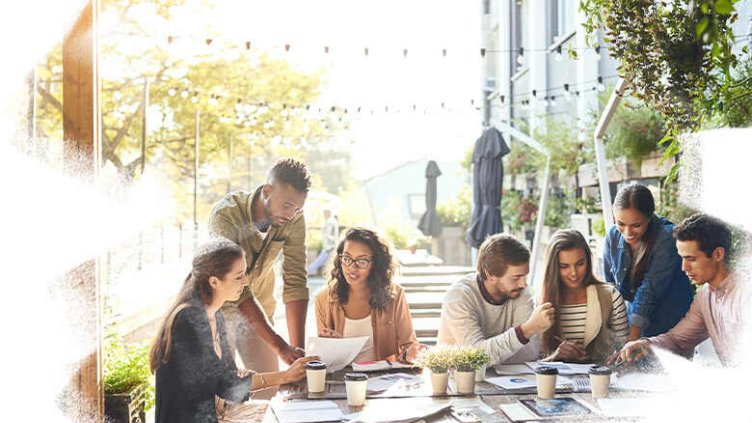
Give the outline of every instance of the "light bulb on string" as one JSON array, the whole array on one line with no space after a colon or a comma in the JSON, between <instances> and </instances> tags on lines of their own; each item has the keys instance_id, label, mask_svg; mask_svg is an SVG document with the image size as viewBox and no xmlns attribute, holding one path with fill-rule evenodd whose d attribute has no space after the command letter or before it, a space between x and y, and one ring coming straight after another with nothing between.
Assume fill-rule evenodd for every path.
<instances>
[{"instance_id":1,"label":"light bulb on string","mask_svg":"<svg viewBox=\"0 0 752 423\"><path fill-rule=\"evenodd\" d=\"M176 89L174 87L170 87L172 88L168 89L168 95L172 97L173 96L176 94Z\"/></svg>"},{"instance_id":2,"label":"light bulb on string","mask_svg":"<svg viewBox=\"0 0 752 423\"><path fill-rule=\"evenodd\" d=\"M189 95L189 94L188 90L183 90L180 95L182 97L180 98L186 99Z\"/></svg>"},{"instance_id":3,"label":"light bulb on string","mask_svg":"<svg viewBox=\"0 0 752 423\"><path fill-rule=\"evenodd\" d=\"M604 92L605 90L605 86L603 83L603 78L602 76L598 76L597 80L597 84L595 88L600 92Z\"/></svg>"},{"instance_id":4,"label":"light bulb on string","mask_svg":"<svg viewBox=\"0 0 752 423\"><path fill-rule=\"evenodd\" d=\"M602 57L600 52L601 48L599 44L598 46L596 46L594 50L595 54L595 56L596 60L600 60Z\"/></svg>"},{"instance_id":5,"label":"light bulb on string","mask_svg":"<svg viewBox=\"0 0 752 423\"><path fill-rule=\"evenodd\" d=\"M562 47L560 44L556 49L556 61L562 61L563 57L562 52Z\"/></svg>"},{"instance_id":6,"label":"light bulb on string","mask_svg":"<svg viewBox=\"0 0 752 423\"><path fill-rule=\"evenodd\" d=\"M518 51L517 63L520 65L524 65L525 61L524 52L524 48L522 47L520 47Z\"/></svg>"}]
</instances>

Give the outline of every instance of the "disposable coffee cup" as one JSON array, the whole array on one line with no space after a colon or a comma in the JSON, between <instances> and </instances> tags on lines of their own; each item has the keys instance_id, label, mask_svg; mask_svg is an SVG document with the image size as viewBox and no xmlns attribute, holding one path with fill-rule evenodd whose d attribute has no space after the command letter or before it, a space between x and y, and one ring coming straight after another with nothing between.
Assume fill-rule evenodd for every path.
<instances>
[{"instance_id":1,"label":"disposable coffee cup","mask_svg":"<svg viewBox=\"0 0 752 423\"><path fill-rule=\"evenodd\" d=\"M362 406L365 404L368 378L366 374L362 373L347 373L344 378L346 386L347 401L349 406Z\"/></svg>"},{"instance_id":2,"label":"disposable coffee cup","mask_svg":"<svg viewBox=\"0 0 752 423\"><path fill-rule=\"evenodd\" d=\"M595 398L600 398L607 397L612 370L608 367L602 366L594 366L589 369L589 374L592 397Z\"/></svg>"},{"instance_id":3,"label":"disposable coffee cup","mask_svg":"<svg viewBox=\"0 0 752 423\"><path fill-rule=\"evenodd\" d=\"M326 369L327 368L325 363L321 361L311 361L306 364L306 371L307 389L309 393L319 393L325 391Z\"/></svg>"},{"instance_id":4,"label":"disposable coffee cup","mask_svg":"<svg viewBox=\"0 0 752 423\"><path fill-rule=\"evenodd\" d=\"M558 373L558 369L550 366L540 366L535 369L537 384L537 394L540 399L550 399L554 397L557 378Z\"/></svg>"}]
</instances>

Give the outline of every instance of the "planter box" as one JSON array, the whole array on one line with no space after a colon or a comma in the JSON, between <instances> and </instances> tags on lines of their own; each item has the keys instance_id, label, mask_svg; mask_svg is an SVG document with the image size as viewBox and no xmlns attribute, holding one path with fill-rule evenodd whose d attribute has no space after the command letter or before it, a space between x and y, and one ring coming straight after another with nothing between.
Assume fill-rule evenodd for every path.
<instances>
[{"instance_id":1,"label":"planter box","mask_svg":"<svg viewBox=\"0 0 752 423\"><path fill-rule=\"evenodd\" d=\"M119 394L106 394L104 407L105 411L105 423L145 423L145 393L149 386L142 386L133 390L129 393Z\"/></svg>"},{"instance_id":2,"label":"planter box","mask_svg":"<svg viewBox=\"0 0 752 423\"><path fill-rule=\"evenodd\" d=\"M440 236L432 238L431 244L432 251L434 255L442 259L445 265L453 265L468 266L472 265L470 255L470 248L465 239L465 232L461 227L453 226L443 227Z\"/></svg>"},{"instance_id":3,"label":"planter box","mask_svg":"<svg viewBox=\"0 0 752 423\"><path fill-rule=\"evenodd\" d=\"M659 164L663 156L661 155L651 155L651 156L644 158L641 165L640 174L641 178L653 178L658 177L662 178L668 175L672 166L673 166L675 160L666 160L663 164Z\"/></svg>"},{"instance_id":4,"label":"planter box","mask_svg":"<svg viewBox=\"0 0 752 423\"><path fill-rule=\"evenodd\" d=\"M636 168L631 162L624 157L621 157L616 159L607 161L608 182L619 182L624 180L640 178L640 173L641 169ZM578 175L579 184L581 187L598 185L597 167L596 163L588 163L580 166L577 173Z\"/></svg>"}]
</instances>

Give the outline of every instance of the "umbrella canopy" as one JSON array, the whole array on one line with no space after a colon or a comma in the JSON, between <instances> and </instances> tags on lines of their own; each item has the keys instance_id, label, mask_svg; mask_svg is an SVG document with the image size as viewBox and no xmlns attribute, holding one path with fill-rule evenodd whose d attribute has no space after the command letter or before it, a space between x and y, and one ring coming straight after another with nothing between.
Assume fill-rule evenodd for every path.
<instances>
[{"instance_id":1,"label":"umbrella canopy","mask_svg":"<svg viewBox=\"0 0 752 423\"><path fill-rule=\"evenodd\" d=\"M426 185L426 192L425 196L426 204L426 212L421 216L418 227L425 236L438 236L441 232L441 228L438 215L436 210L437 196L437 177L442 174L437 164L434 160L430 160L426 168L425 175L427 180Z\"/></svg>"},{"instance_id":2,"label":"umbrella canopy","mask_svg":"<svg viewBox=\"0 0 752 423\"><path fill-rule=\"evenodd\" d=\"M502 231L502 220L500 209L502 190L503 172L502 157L511 151L503 139L501 132L492 127L485 130L481 136L476 142L473 154L473 213L468 227L467 236L468 243L473 247L478 248L488 235L495 234Z\"/></svg>"}]
</instances>

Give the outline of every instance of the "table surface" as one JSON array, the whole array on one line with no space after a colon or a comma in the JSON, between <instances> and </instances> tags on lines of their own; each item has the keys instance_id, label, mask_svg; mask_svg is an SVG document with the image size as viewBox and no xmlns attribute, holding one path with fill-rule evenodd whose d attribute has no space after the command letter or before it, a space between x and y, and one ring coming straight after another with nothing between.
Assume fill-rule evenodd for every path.
<instances>
[{"instance_id":1,"label":"table surface","mask_svg":"<svg viewBox=\"0 0 752 423\"><path fill-rule=\"evenodd\" d=\"M277 389L271 388L255 392L251 399L277 401L286 400L295 401L327 399L335 403L345 415L364 410L371 406L382 406L386 400L397 406L408 398L425 398L426 401L438 403L453 399L480 399L494 411L494 417L487 421L511 422L498 406L502 404L515 403L522 399L536 399L535 388L523 390L507 391L487 382L476 382L475 395L458 395L454 393L453 377L450 377L448 395L444 396L432 396L429 373L425 371L412 373L421 375L424 381L421 385L393 391L387 395L382 394L374 395L369 393L366 405L362 407L352 407L347 405L343 380L345 370L327 376L327 393L307 395L304 382L291 385L283 385ZM574 397L588 404L594 409L598 409L597 400L593 399L590 392L574 392L570 389L557 389L556 397ZM628 397L644 397L650 393L632 391L628 392L610 389L609 398ZM447 411L436 416L422 420L426 422L459 422ZM276 423L277 419L268 401L263 422ZM608 419L601 415L591 415L584 417L577 417L577 421L598 421L611 420L615 421L620 419ZM387 373L406 373L393 371L369 373L370 378ZM495 371L489 367L485 377L493 377L498 376ZM569 376L569 378L589 378L585 375ZM634 418L623 419L634 421ZM569 417L569 422L574 419Z\"/></svg>"}]
</instances>

